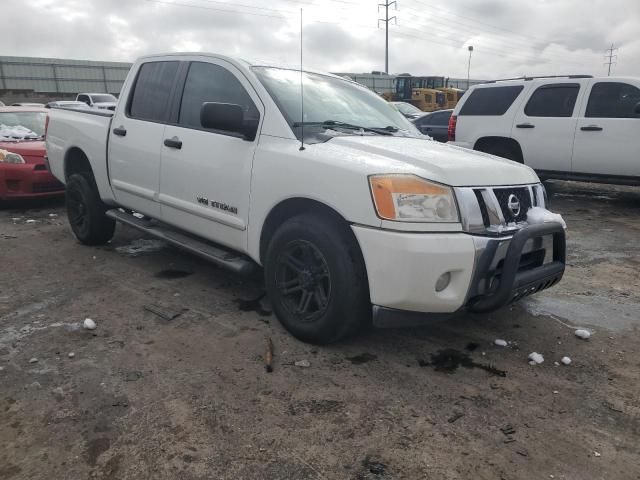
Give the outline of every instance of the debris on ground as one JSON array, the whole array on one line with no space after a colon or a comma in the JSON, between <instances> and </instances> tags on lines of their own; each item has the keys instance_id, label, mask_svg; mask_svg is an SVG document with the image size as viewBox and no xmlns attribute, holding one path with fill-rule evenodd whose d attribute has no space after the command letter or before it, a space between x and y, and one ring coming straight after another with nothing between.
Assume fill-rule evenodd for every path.
<instances>
[{"instance_id":1,"label":"debris on ground","mask_svg":"<svg viewBox=\"0 0 640 480\"><path fill-rule=\"evenodd\" d=\"M536 352L532 352L528 357L530 361L529 363L532 365L540 364L544 362L544 356Z\"/></svg>"},{"instance_id":2,"label":"debris on ground","mask_svg":"<svg viewBox=\"0 0 640 480\"><path fill-rule=\"evenodd\" d=\"M134 257L145 255L157 252L167 247L168 244L164 241L155 239L137 239L127 245L118 247L115 250L119 253Z\"/></svg>"},{"instance_id":3,"label":"debris on ground","mask_svg":"<svg viewBox=\"0 0 640 480\"><path fill-rule=\"evenodd\" d=\"M451 348L440 350L436 354L431 354L431 361L418 360L419 366L424 367L429 366L433 366L435 370L448 373L453 373L460 366L467 368L479 368L498 376L505 377L507 372L498 369L494 366L476 362L467 354Z\"/></svg>"},{"instance_id":4,"label":"debris on ground","mask_svg":"<svg viewBox=\"0 0 640 480\"><path fill-rule=\"evenodd\" d=\"M27 224L32 224L37 223L37 221L33 219L28 219L24 222Z\"/></svg>"},{"instance_id":5,"label":"debris on ground","mask_svg":"<svg viewBox=\"0 0 640 480\"><path fill-rule=\"evenodd\" d=\"M592 333L588 330L584 329L579 329L574 332L575 336L580 337L578 338L586 339L590 338L591 334Z\"/></svg>"},{"instance_id":6,"label":"debris on ground","mask_svg":"<svg viewBox=\"0 0 640 480\"><path fill-rule=\"evenodd\" d=\"M96 329L97 326L95 322L90 318L85 318L84 322L83 323L83 327L88 330L92 330Z\"/></svg>"},{"instance_id":7,"label":"debris on ground","mask_svg":"<svg viewBox=\"0 0 640 480\"><path fill-rule=\"evenodd\" d=\"M501 339L496 339L494 342L495 345L503 347L506 347L508 344L505 340Z\"/></svg>"},{"instance_id":8,"label":"debris on ground","mask_svg":"<svg viewBox=\"0 0 640 480\"><path fill-rule=\"evenodd\" d=\"M570 357L566 356L565 356L561 358L561 363L565 365L570 365L571 363L572 362Z\"/></svg>"},{"instance_id":9,"label":"debris on ground","mask_svg":"<svg viewBox=\"0 0 640 480\"><path fill-rule=\"evenodd\" d=\"M48 216L51 218L57 218L58 216L58 214L52 213L51 212Z\"/></svg>"},{"instance_id":10,"label":"debris on ground","mask_svg":"<svg viewBox=\"0 0 640 480\"><path fill-rule=\"evenodd\" d=\"M508 424L500 428L500 430L504 435L509 436L515 434L516 432L515 428L510 424Z\"/></svg>"},{"instance_id":11,"label":"debris on ground","mask_svg":"<svg viewBox=\"0 0 640 480\"><path fill-rule=\"evenodd\" d=\"M594 457L600 457L601 455L599 452L595 451L594 452Z\"/></svg>"},{"instance_id":12,"label":"debris on ground","mask_svg":"<svg viewBox=\"0 0 640 480\"><path fill-rule=\"evenodd\" d=\"M57 387L53 389L52 392L53 395L56 399L61 400L64 398L64 392L62 388L61 387Z\"/></svg>"},{"instance_id":13,"label":"debris on ground","mask_svg":"<svg viewBox=\"0 0 640 480\"><path fill-rule=\"evenodd\" d=\"M166 305L152 304L147 304L143 306L144 310L151 312L168 321L170 321L176 318L186 311L187 309L180 307L175 307Z\"/></svg>"},{"instance_id":14,"label":"debris on ground","mask_svg":"<svg viewBox=\"0 0 640 480\"><path fill-rule=\"evenodd\" d=\"M349 357L346 357L352 364L357 365L363 364L373 360L377 360L377 356L373 354L367 353L369 352L364 352L364 353L357 355Z\"/></svg>"},{"instance_id":15,"label":"debris on ground","mask_svg":"<svg viewBox=\"0 0 640 480\"><path fill-rule=\"evenodd\" d=\"M293 364L298 367L307 368L311 366L310 362L307 360L305 359L294 362L296 363Z\"/></svg>"},{"instance_id":16,"label":"debris on ground","mask_svg":"<svg viewBox=\"0 0 640 480\"><path fill-rule=\"evenodd\" d=\"M31 364L33 364L38 362L38 358L34 357L29 360L30 365Z\"/></svg>"},{"instance_id":17,"label":"debris on ground","mask_svg":"<svg viewBox=\"0 0 640 480\"><path fill-rule=\"evenodd\" d=\"M273 345L272 341L270 337L266 337L266 343L267 347L265 357L265 367L267 372L270 373L273 371Z\"/></svg>"},{"instance_id":18,"label":"debris on ground","mask_svg":"<svg viewBox=\"0 0 640 480\"><path fill-rule=\"evenodd\" d=\"M462 418L465 414L460 412L456 412L452 417L448 418L448 423L453 423L457 421L458 419Z\"/></svg>"},{"instance_id":19,"label":"debris on ground","mask_svg":"<svg viewBox=\"0 0 640 480\"><path fill-rule=\"evenodd\" d=\"M73 352L69 352L68 354L68 358L73 358L75 357L75 353Z\"/></svg>"}]
</instances>

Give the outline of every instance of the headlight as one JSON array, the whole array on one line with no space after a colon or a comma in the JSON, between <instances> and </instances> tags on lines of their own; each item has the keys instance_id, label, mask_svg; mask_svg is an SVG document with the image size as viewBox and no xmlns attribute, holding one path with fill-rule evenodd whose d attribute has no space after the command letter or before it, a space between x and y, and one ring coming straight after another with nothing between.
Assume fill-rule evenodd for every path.
<instances>
[{"instance_id":1,"label":"headlight","mask_svg":"<svg viewBox=\"0 0 640 480\"><path fill-rule=\"evenodd\" d=\"M17 164L26 164L22 156L18 154L6 151L7 150L0 150L0 163Z\"/></svg>"},{"instance_id":2,"label":"headlight","mask_svg":"<svg viewBox=\"0 0 640 480\"><path fill-rule=\"evenodd\" d=\"M453 189L444 185L428 181L414 175L396 174L398 175L373 175L369 177L370 186L375 208L379 217L388 220L411 222L459 222L459 217Z\"/></svg>"}]
</instances>

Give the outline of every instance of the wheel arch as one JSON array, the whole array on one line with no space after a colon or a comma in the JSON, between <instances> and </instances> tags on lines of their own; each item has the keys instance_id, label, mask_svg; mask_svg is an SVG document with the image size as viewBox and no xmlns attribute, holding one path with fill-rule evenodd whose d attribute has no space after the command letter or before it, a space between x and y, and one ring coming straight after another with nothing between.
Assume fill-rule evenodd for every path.
<instances>
[{"instance_id":1,"label":"wheel arch","mask_svg":"<svg viewBox=\"0 0 640 480\"><path fill-rule=\"evenodd\" d=\"M89 173L93 177L93 172L90 161L84 151L80 148L75 146L68 149L64 158L64 169L65 181L67 181L71 175L79 173L84 174Z\"/></svg>"},{"instance_id":2,"label":"wheel arch","mask_svg":"<svg viewBox=\"0 0 640 480\"><path fill-rule=\"evenodd\" d=\"M488 150L497 146L504 146L512 150L520 163L524 163L522 149L518 141L511 137L497 136L484 136L476 140L473 149L479 151L490 153Z\"/></svg>"},{"instance_id":3,"label":"wheel arch","mask_svg":"<svg viewBox=\"0 0 640 480\"><path fill-rule=\"evenodd\" d=\"M259 261L263 264L268 246L271 239L279 227L290 218L305 213L319 213L329 217L349 231L359 250L360 246L350 227L350 223L335 209L320 201L304 197L293 197L281 201L272 208L267 215L262 226L259 243Z\"/></svg>"}]
</instances>

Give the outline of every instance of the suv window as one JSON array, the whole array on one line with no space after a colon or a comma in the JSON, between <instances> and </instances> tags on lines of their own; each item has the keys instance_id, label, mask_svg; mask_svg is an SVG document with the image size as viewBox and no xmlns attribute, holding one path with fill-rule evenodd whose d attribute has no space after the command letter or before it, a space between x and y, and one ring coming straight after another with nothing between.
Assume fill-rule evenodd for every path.
<instances>
[{"instance_id":1,"label":"suv window","mask_svg":"<svg viewBox=\"0 0 640 480\"><path fill-rule=\"evenodd\" d=\"M157 122L164 122L167 114L170 93L178 68L179 62L175 61L145 62L139 70L131 97L127 113L133 118Z\"/></svg>"},{"instance_id":2,"label":"suv window","mask_svg":"<svg viewBox=\"0 0 640 480\"><path fill-rule=\"evenodd\" d=\"M524 111L525 115L533 117L571 117L574 109L580 86L579 84L564 84L551 84L542 86L536 89L527 104Z\"/></svg>"},{"instance_id":3,"label":"suv window","mask_svg":"<svg viewBox=\"0 0 640 480\"><path fill-rule=\"evenodd\" d=\"M259 112L245 89L236 77L225 68L214 64L198 62L194 62L190 65L182 97L179 118L179 126L201 129L200 114L203 103L208 102L230 103L239 105L243 108L245 120L259 120Z\"/></svg>"},{"instance_id":4,"label":"suv window","mask_svg":"<svg viewBox=\"0 0 640 480\"><path fill-rule=\"evenodd\" d=\"M592 88L586 110L585 117L616 118L629 118L640 117L634 111L635 106L640 102L640 89L629 84L617 82L600 82L595 84Z\"/></svg>"},{"instance_id":5,"label":"suv window","mask_svg":"<svg viewBox=\"0 0 640 480\"><path fill-rule=\"evenodd\" d=\"M516 86L502 86L482 88L475 89L469 96L459 112L459 115L494 116L499 116L504 114L509 108L524 88L521 84Z\"/></svg>"},{"instance_id":6,"label":"suv window","mask_svg":"<svg viewBox=\"0 0 640 480\"><path fill-rule=\"evenodd\" d=\"M88 96L86 95L79 95L78 97L78 101L85 102L83 103L90 104L90 101Z\"/></svg>"}]
</instances>

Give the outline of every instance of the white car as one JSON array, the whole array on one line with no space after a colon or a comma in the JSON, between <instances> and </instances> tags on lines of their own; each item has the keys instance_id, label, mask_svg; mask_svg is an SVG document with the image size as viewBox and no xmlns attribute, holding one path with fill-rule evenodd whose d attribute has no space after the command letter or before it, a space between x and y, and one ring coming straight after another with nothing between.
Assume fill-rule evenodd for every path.
<instances>
[{"instance_id":1,"label":"white car","mask_svg":"<svg viewBox=\"0 0 640 480\"><path fill-rule=\"evenodd\" d=\"M489 153L523 163L535 169L542 178L550 178L640 185L640 78L620 77L593 78L589 76L576 75L559 77L529 77L506 81L499 81L473 86L455 108L449 127L449 141L455 145Z\"/></svg>"},{"instance_id":2,"label":"white car","mask_svg":"<svg viewBox=\"0 0 640 480\"><path fill-rule=\"evenodd\" d=\"M545 207L544 189L532 169L506 160L437 143L422 134L392 106L365 87L333 75L251 63L213 54L167 54L141 58L134 64L126 80L115 112L52 109L46 139L51 170L67 187L68 218L76 238L84 244L104 244L112 239L116 220L173 243L235 272L246 273L263 266L266 289L278 318L293 335L305 341L327 343L348 335L373 318L375 325L400 325L429 314L446 314L462 310L489 311L557 283L565 269L565 236L561 223L526 223L530 207ZM301 99L301 77L304 82L304 114Z\"/></svg>"},{"instance_id":3,"label":"white car","mask_svg":"<svg viewBox=\"0 0 640 480\"><path fill-rule=\"evenodd\" d=\"M102 93L82 93L77 95L76 100L82 102L91 107L99 109L115 110L117 99L114 95Z\"/></svg>"}]
</instances>

